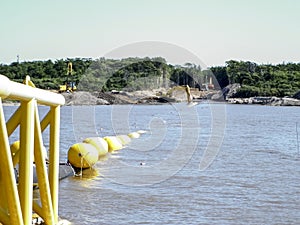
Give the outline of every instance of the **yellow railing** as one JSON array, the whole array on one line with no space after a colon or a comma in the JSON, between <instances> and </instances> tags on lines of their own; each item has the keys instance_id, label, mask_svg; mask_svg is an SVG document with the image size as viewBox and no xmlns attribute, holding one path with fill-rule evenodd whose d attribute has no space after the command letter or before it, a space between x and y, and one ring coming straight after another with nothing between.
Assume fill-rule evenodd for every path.
<instances>
[{"instance_id":1,"label":"yellow railing","mask_svg":"<svg viewBox=\"0 0 300 225\"><path fill-rule=\"evenodd\" d=\"M40 216L46 224L58 224L58 191L59 169L59 146L60 106L65 103L65 99L61 95L26 85L10 81L7 77L0 75L0 151L1 155L0 160L0 224L27 225L32 224L32 216L34 212ZM20 143L19 166L19 179L17 185L13 164L13 156L10 149L9 136L15 131L17 127L20 127L19 132ZM20 101L20 105L6 123L1 100L5 98ZM46 163L43 150L42 132L50 125L49 154L49 166L47 174ZM35 161L40 197L40 201L33 199L33 156ZM37 104L42 104L50 107L49 111L44 118L40 121ZM25 82L28 83L28 77Z\"/></svg>"}]
</instances>

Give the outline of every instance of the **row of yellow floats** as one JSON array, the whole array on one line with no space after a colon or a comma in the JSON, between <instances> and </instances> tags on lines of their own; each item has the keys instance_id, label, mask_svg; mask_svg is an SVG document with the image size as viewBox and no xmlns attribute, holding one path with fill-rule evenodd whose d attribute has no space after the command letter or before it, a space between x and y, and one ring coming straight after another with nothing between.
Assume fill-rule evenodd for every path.
<instances>
[{"instance_id":1,"label":"row of yellow floats","mask_svg":"<svg viewBox=\"0 0 300 225\"><path fill-rule=\"evenodd\" d=\"M147 131L139 130L140 131L130 133L127 135L107 136L103 138L99 137L92 137L84 139L82 143L77 143L71 146L68 151L68 161L74 168L79 169L86 169L90 168L101 158L107 155L108 152L113 152L119 150L123 148L131 142L131 139L139 138L141 134L145 133ZM20 142L16 141L10 146L13 160L13 166L15 167L17 163L19 163L20 146ZM45 160L47 160L47 154L45 146L43 150Z\"/></svg>"},{"instance_id":2,"label":"row of yellow floats","mask_svg":"<svg viewBox=\"0 0 300 225\"><path fill-rule=\"evenodd\" d=\"M107 155L108 152L113 152L119 150L123 148L131 142L131 139L139 138L141 134L146 132L142 130L138 130L140 131L130 133L127 135L107 136L102 138L100 137L92 137L84 139L82 143L77 143L71 146L68 151L68 162L74 167L78 169L86 169L90 168L101 158Z\"/></svg>"}]
</instances>

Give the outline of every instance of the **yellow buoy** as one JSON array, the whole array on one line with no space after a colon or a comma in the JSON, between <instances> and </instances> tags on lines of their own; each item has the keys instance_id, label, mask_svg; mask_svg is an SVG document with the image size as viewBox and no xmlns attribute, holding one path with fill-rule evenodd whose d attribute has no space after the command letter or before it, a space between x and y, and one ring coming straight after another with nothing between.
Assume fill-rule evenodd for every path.
<instances>
[{"instance_id":1,"label":"yellow buoy","mask_svg":"<svg viewBox=\"0 0 300 225\"><path fill-rule=\"evenodd\" d=\"M104 137L104 139L107 143L108 144L108 148L109 152L110 152L124 148L123 147L123 146L119 140L118 141L117 137L113 136L106 136L108 137Z\"/></svg>"},{"instance_id":2,"label":"yellow buoy","mask_svg":"<svg viewBox=\"0 0 300 225\"><path fill-rule=\"evenodd\" d=\"M129 133L128 136L131 138L139 138L140 136L141 135L137 132L131 132L133 133Z\"/></svg>"},{"instance_id":3,"label":"yellow buoy","mask_svg":"<svg viewBox=\"0 0 300 225\"><path fill-rule=\"evenodd\" d=\"M98 137L90 137L92 138L87 138L82 142L87 143L92 145L97 149L98 153L98 158L105 156L108 152L108 145L106 141L102 138Z\"/></svg>"},{"instance_id":4,"label":"yellow buoy","mask_svg":"<svg viewBox=\"0 0 300 225\"><path fill-rule=\"evenodd\" d=\"M131 142L131 140L129 136L125 135L118 135L117 137L120 142L124 145L125 145Z\"/></svg>"},{"instance_id":5,"label":"yellow buoy","mask_svg":"<svg viewBox=\"0 0 300 225\"><path fill-rule=\"evenodd\" d=\"M19 153L20 145L20 141L15 141L12 145L11 143L10 150L11 148L11 152L13 164L14 168L19 161L20 151Z\"/></svg>"},{"instance_id":6,"label":"yellow buoy","mask_svg":"<svg viewBox=\"0 0 300 225\"><path fill-rule=\"evenodd\" d=\"M20 141L15 141L12 145L11 143L10 150L11 148L11 153L13 161L13 166L15 166L19 163L20 151L19 152L20 148ZM48 160L47 153L47 151L45 147L43 145L42 153L44 157L45 160ZM35 162L35 160L33 157L33 162Z\"/></svg>"},{"instance_id":7,"label":"yellow buoy","mask_svg":"<svg viewBox=\"0 0 300 225\"><path fill-rule=\"evenodd\" d=\"M85 143L76 143L69 148L68 155L68 159L72 166L77 167L75 168L80 168L84 169L92 167L98 160L98 151L93 145Z\"/></svg>"},{"instance_id":8,"label":"yellow buoy","mask_svg":"<svg viewBox=\"0 0 300 225\"><path fill-rule=\"evenodd\" d=\"M148 132L144 130L143 130L138 130L137 133L142 134L144 134Z\"/></svg>"},{"instance_id":9,"label":"yellow buoy","mask_svg":"<svg viewBox=\"0 0 300 225\"><path fill-rule=\"evenodd\" d=\"M10 147L12 155L14 155L18 150L19 152L20 146L20 141L16 141L12 144L11 145Z\"/></svg>"}]
</instances>

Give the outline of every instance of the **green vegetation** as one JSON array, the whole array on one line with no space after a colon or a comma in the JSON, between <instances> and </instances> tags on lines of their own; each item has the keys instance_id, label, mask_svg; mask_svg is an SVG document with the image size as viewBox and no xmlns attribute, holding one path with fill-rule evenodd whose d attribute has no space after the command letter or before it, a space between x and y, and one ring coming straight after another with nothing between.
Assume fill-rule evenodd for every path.
<instances>
[{"instance_id":1,"label":"green vegetation","mask_svg":"<svg viewBox=\"0 0 300 225\"><path fill-rule=\"evenodd\" d=\"M72 79L78 83L82 75L89 66L93 60L89 59L84 59L74 58L76 59L57 60L54 62L50 60L44 61L21 62L21 63L14 62L9 65L0 64L0 74L4 75L14 81L18 82L22 82L26 75L29 75L36 86L40 88L47 89L58 89L59 84L64 84L67 80L67 66L68 62L72 62L73 66L73 70Z\"/></svg>"},{"instance_id":2,"label":"green vegetation","mask_svg":"<svg viewBox=\"0 0 300 225\"><path fill-rule=\"evenodd\" d=\"M193 64L188 63L184 66L175 66L167 64L164 58L159 57L151 58L128 58L119 60L102 58L94 60L88 59L71 59L51 61L52 60L15 63L8 65L0 64L0 74L5 75L14 81L22 82L25 76L29 75L37 87L45 89L58 89L59 85L64 84L68 81L75 81L78 86L78 90L91 91L126 90L130 91L156 88L169 86L171 82L180 85L189 85L192 87L200 87L199 84L203 79L203 74L200 67ZM71 76L68 75L67 66L70 61L72 63L73 71Z\"/></svg>"},{"instance_id":3,"label":"green vegetation","mask_svg":"<svg viewBox=\"0 0 300 225\"><path fill-rule=\"evenodd\" d=\"M29 75L37 87L45 89L58 89L58 86L68 81L75 81L78 86L78 90L98 91L119 90L125 90L129 91L167 87L174 85L188 85L196 88L205 89L210 78L213 77L213 82L216 89L218 87L223 88L229 84L240 83L241 87L234 97L269 96L291 96L299 91L300 83L300 63L284 63L276 65L261 65L251 62L235 61L233 60L227 61L225 66L219 66L210 68L210 70L204 70L199 66L194 64L188 63L182 66L167 64L166 60L160 57L152 58L129 58L118 60L101 58L94 60L88 58L62 59L54 61L49 60L45 61L22 62L20 63L15 62L8 65L0 64L0 73L17 82L22 82L25 76ZM72 62L73 66L73 72L71 76L67 76L67 66L68 62Z\"/></svg>"},{"instance_id":4,"label":"green vegetation","mask_svg":"<svg viewBox=\"0 0 300 225\"><path fill-rule=\"evenodd\" d=\"M241 89L236 93L236 97L266 96L275 96L279 97L290 96L294 95L299 90L300 84L300 63L284 63L276 65L258 65L252 62L247 62L237 61L232 60L226 62L226 73L230 84L235 83L240 83Z\"/></svg>"}]
</instances>

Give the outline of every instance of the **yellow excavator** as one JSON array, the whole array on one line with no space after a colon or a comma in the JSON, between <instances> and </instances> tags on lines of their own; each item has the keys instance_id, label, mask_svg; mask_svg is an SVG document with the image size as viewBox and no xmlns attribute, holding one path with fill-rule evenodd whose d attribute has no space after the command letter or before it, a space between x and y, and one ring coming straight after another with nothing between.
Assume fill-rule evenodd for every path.
<instances>
[{"instance_id":1,"label":"yellow excavator","mask_svg":"<svg viewBox=\"0 0 300 225\"><path fill-rule=\"evenodd\" d=\"M69 62L68 65L67 80L65 84L63 85L59 85L59 93L66 92L72 92L77 90L76 84L75 82L71 80L70 82L68 79L70 75L71 78L72 74L72 64L73 63Z\"/></svg>"}]
</instances>

